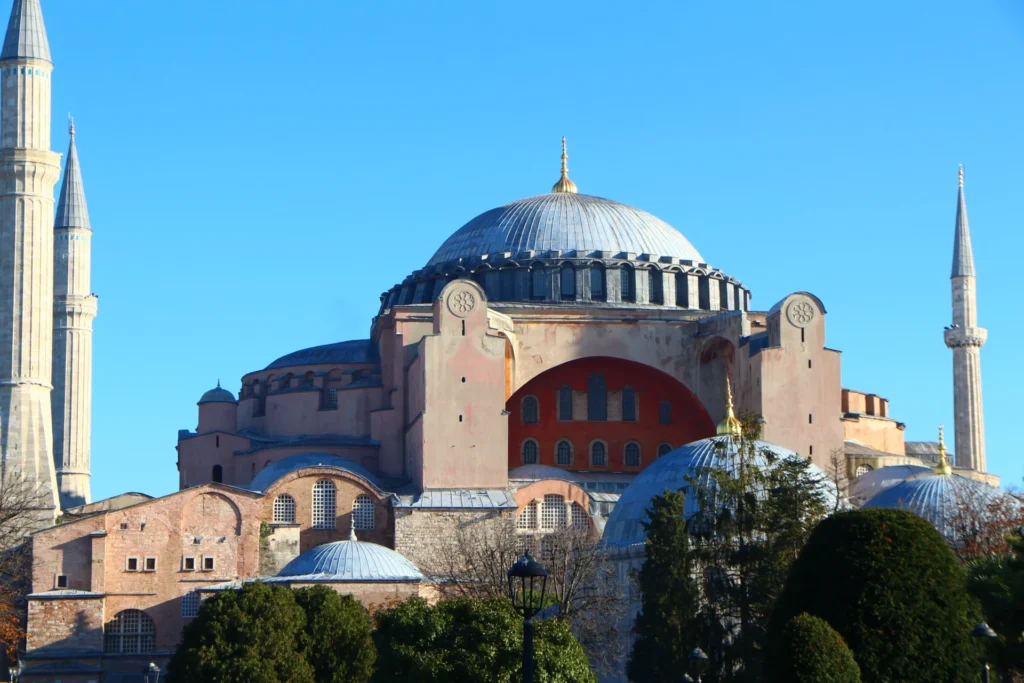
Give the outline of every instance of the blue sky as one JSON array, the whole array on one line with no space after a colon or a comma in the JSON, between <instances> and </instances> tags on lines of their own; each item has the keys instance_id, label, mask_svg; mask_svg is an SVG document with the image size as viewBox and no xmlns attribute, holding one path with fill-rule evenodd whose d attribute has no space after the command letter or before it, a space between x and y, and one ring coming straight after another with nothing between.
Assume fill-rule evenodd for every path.
<instances>
[{"instance_id":1,"label":"blue sky","mask_svg":"<svg viewBox=\"0 0 1024 683\"><path fill-rule=\"evenodd\" d=\"M571 173L581 190L648 210L683 231L709 262L745 282L762 311L790 291L811 290L828 306L828 344L843 351L843 385L887 397L909 440L934 440L938 423L952 424L951 359L941 334L949 319L949 285L957 164L963 163L979 281L980 321L991 339L982 353L989 468L1016 485L1024 475L1016 420L1021 370L1015 349L1023 331L1019 309L1024 135L1024 10L1013 0L828 3L615 2L415 3L288 2L257 0L63 2L43 1L54 62L54 149L66 149L65 111L73 112L94 233L93 288L100 298L95 333L93 464L95 499L132 489L160 495L176 489L176 430L196 427L196 399L218 380L237 391L240 376L295 348L366 336L381 292L424 264L449 234L484 209L546 191L557 178L560 135L568 135Z\"/></svg>"}]
</instances>

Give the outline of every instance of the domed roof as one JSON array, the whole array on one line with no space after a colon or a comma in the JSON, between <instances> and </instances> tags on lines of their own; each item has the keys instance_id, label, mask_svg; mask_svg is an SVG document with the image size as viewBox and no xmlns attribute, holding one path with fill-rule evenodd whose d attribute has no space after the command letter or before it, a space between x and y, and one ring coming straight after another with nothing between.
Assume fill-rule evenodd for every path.
<instances>
[{"instance_id":1,"label":"domed roof","mask_svg":"<svg viewBox=\"0 0 1024 683\"><path fill-rule=\"evenodd\" d=\"M611 252L613 256L625 252L666 256L703 263L701 255L681 233L667 223L644 211L613 201L593 196L560 191L519 200L488 211L471 220L447 239L429 261L428 267L459 258L475 258L492 253L560 250L583 255L598 251Z\"/></svg>"},{"instance_id":2,"label":"domed roof","mask_svg":"<svg viewBox=\"0 0 1024 683\"><path fill-rule=\"evenodd\" d=\"M377 544L352 540L323 544L303 553L290 562L278 573L276 578L297 582L301 581L318 582L402 582L423 580L424 576L411 561L395 551Z\"/></svg>"},{"instance_id":3,"label":"domed roof","mask_svg":"<svg viewBox=\"0 0 1024 683\"><path fill-rule=\"evenodd\" d=\"M338 363L364 363L373 364L380 363L376 345L370 339L346 341L306 348L289 353L275 360L267 366L266 370L293 366Z\"/></svg>"},{"instance_id":4,"label":"domed roof","mask_svg":"<svg viewBox=\"0 0 1024 683\"><path fill-rule=\"evenodd\" d=\"M268 465L257 474L246 488L253 491L265 491L276 481L287 474L300 469L315 467L323 467L337 469L356 475L365 480L373 487L379 489L375 477L365 468L347 459L328 453L300 453L294 454Z\"/></svg>"},{"instance_id":5,"label":"domed roof","mask_svg":"<svg viewBox=\"0 0 1024 683\"><path fill-rule=\"evenodd\" d=\"M652 498L667 490L689 490L688 477L696 476L698 485L703 488L713 484L709 468L721 468L732 473L737 465L736 450L737 443L731 435L721 435L687 444L659 458L640 472L622 494L607 522L603 541L614 546L626 546L644 543L646 536L642 523L647 521L647 512ZM793 452L765 441L754 441L754 459L746 464L767 469L775 459L802 458ZM687 517L700 510L696 496L688 495L685 503ZM823 493L834 503L836 494L834 487L823 484ZM813 464L810 469L825 482L828 478Z\"/></svg>"},{"instance_id":6,"label":"domed roof","mask_svg":"<svg viewBox=\"0 0 1024 683\"><path fill-rule=\"evenodd\" d=\"M204 393L198 403L201 404L214 402L231 403L237 402L233 393L221 387L219 381L216 387Z\"/></svg>"},{"instance_id":7,"label":"domed roof","mask_svg":"<svg viewBox=\"0 0 1024 683\"><path fill-rule=\"evenodd\" d=\"M863 503L883 491L908 479L925 473L932 472L932 468L921 465L892 465L879 468L865 473L857 477L850 486L848 493L850 500L855 504Z\"/></svg>"}]
</instances>

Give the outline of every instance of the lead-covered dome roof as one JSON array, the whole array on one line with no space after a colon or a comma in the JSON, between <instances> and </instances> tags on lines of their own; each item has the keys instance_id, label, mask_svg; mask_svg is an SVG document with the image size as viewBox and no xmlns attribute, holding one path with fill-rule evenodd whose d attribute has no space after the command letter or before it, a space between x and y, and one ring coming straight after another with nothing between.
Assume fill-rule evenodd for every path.
<instances>
[{"instance_id":1,"label":"lead-covered dome roof","mask_svg":"<svg viewBox=\"0 0 1024 683\"><path fill-rule=\"evenodd\" d=\"M606 251L613 257L623 253L660 255L701 263L703 258L686 237L666 222L644 211L610 200L594 196L565 192L554 192L515 201L483 213L472 219L447 239L426 265L431 266L458 259L475 259L485 255L500 253L545 252L557 250L585 255Z\"/></svg>"},{"instance_id":2,"label":"lead-covered dome roof","mask_svg":"<svg viewBox=\"0 0 1024 683\"><path fill-rule=\"evenodd\" d=\"M229 403L235 403L236 399L233 393L221 387L219 381L216 387L204 393L198 402L200 404L216 402Z\"/></svg>"},{"instance_id":3,"label":"lead-covered dome roof","mask_svg":"<svg viewBox=\"0 0 1024 683\"><path fill-rule=\"evenodd\" d=\"M414 564L398 552L377 544L352 540L323 544L303 553L287 564L277 575L276 579L297 582L406 582L421 581L424 577Z\"/></svg>"}]
</instances>

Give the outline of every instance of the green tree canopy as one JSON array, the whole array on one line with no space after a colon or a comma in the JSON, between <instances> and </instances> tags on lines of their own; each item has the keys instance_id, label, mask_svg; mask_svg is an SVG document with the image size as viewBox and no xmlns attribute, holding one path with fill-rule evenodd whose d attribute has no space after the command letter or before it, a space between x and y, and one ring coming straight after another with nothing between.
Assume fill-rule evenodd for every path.
<instances>
[{"instance_id":1,"label":"green tree canopy","mask_svg":"<svg viewBox=\"0 0 1024 683\"><path fill-rule=\"evenodd\" d=\"M782 634L782 646L777 667L776 680L792 683L861 683L860 670L851 652L839 634L822 619L804 613L793 618L786 624Z\"/></svg>"},{"instance_id":2,"label":"green tree canopy","mask_svg":"<svg viewBox=\"0 0 1024 683\"><path fill-rule=\"evenodd\" d=\"M198 615L184 630L182 641L168 665L168 683L193 683L198 680L207 683L314 683L313 669L300 652L297 636L305 627L306 617L290 589L253 581L238 590L226 590L204 601Z\"/></svg>"},{"instance_id":3,"label":"green tree canopy","mask_svg":"<svg viewBox=\"0 0 1024 683\"><path fill-rule=\"evenodd\" d=\"M374 637L378 652L377 668L373 678L374 683L478 683L512 683L521 679L522 617L507 599L476 600L464 598L442 601L432 606L417 597L377 613ZM535 638L536 680L540 683L593 683L596 679L590 670L582 648L564 623L552 618L535 622Z\"/></svg>"},{"instance_id":4,"label":"green tree canopy","mask_svg":"<svg viewBox=\"0 0 1024 683\"><path fill-rule=\"evenodd\" d=\"M981 616L965 589L965 573L941 535L927 522L906 511L885 509L863 509L836 515L820 523L793 564L769 625L765 680L788 680L778 677L784 631L789 620L803 612L822 618L838 631L853 652L865 680L874 682L975 680L978 671L969 634Z\"/></svg>"},{"instance_id":5,"label":"green tree canopy","mask_svg":"<svg viewBox=\"0 0 1024 683\"><path fill-rule=\"evenodd\" d=\"M998 642L993 643L992 661L996 669L1008 680L1014 680L1010 676L1024 676L1024 538L1020 535L1010 535L1008 541L1012 554L990 556L976 560L969 565L968 590L980 601L986 622L1000 635Z\"/></svg>"},{"instance_id":6,"label":"green tree canopy","mask_svg":"<svg viewBox=\"0 0 1024 683\"><path fill-rule=\"evenodd\" d=\"M350 595L341 596L326 585L294 590L295 601L305 613L305 626L299 637L299 650L314 670L314 676L317 683L366 683L370 680L376 658L376 650L373 643L371 623L365 608Z\"/></svg>"}]
</instances>

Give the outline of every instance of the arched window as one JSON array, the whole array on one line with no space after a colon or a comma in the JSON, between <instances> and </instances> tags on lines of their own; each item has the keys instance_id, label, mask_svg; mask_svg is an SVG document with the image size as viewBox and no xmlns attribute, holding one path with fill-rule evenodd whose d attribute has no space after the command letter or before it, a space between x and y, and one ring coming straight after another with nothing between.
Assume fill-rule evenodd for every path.
<instances>
[{"instance_id":1,"label":"arched window","mask_svg":"<svg viewBox=\"0 0 1024 683\"><path fill-rule=\"evenodd\" d=\"M515 270L506 268L499 271L500 299L506 301L511 301L515 299Z\"/></svg>"},{"instance_id":2,"label":"arched window","mask_svg":"<svg viewBox=\"0 0 1024 683\"><path fill-rule=\"evenodd\" d=\"M273 522L294 523L296 519L296 506L294 498L288 494L281 494L274 500L273 509Z\"/></svg>"},{"instance_id":3,"label":"arched window","mask_svg":"<svg viewBox=\"0 0 1024 683\"><path fill-rule=\"evenodd\" d=\"M621 287L621 300L625 302L635 302L635 286L634 271L632 267L628 265L623 265L620 267Z\"/></svg>"},{"instance_id":4,"label":"arched window","mask_svg":"<svg viewBox=\"0 0 1024 683\"><path fill-rule=\"evenodd\" d=\"M558 420L573 420L573 392L571 387L567 385L563 385L559 390L558 405Z\"/></svg>"},{"instance_id":5,"label":"arched window","mask_svg":"<svg viewBox=\"0 0 1024 683\"><path fill-rule=\"evenodd\" d=\"M639 444L635 442L628 442L625 447L624 452L624 464L628 467L639 467L641 463L641 452Z\"/></svg>"},{"instance_id":6,"label":"arched window","mask_svg":"<svg viewBox=\"0 0 1024 683\"><path fill-rule=\"evenodd\" d=\"M539 422L539 404L538 399L534 396L530 395L525 397L522 402L522 422L525 424L535 424Z\"/></svg>"},{"instance_id":7,"label":"arched window","mask_svg":"<svg viewBox=\"0 0 1024 683\"><path fill-rule=\"evenodd\" d=\"M486 292L485 273L489 271L489 268L487 269L482 268L477 270L472 273L471 279L475 282Z\"/></svg>"},{"instance_id":8,"label":"arched window","mask_svg":"<svg viewBox=\"0 0 1024 683\"><path fill-rule=\"evenodd\" d=\"M290 388L291 382L294 375L292 373L288 373L286 376L281 379L279 386L279 390L286 390Z\"/></svg>"},{"instance_id":9,"label":"arched window","mask_svg":"<svg viewBox=\"0 0 1024 683\"><path fill-rule=\"evenodd\" d=\"M155 648L155 628L154 623L148 615L138 609L128 609L120 612L109 622L104 627L104 652L114 654L139 654L152 652Z\"/></svg>"},{"instance_id":10,"label":"arched window","mask_svg":"<svg viewBox=\"0 0 1024 683\"><path fill-rule=\"evenodd\" d=\"M593 374L588 379L588 420L593 421L603 421L607 420L607 394L606 381L604 375L600 374Z\"/></svg>"},{"instance_id":11,"label":"arched window","mask_svg":"<svg viewBox=\"0 0 1024 683\"><path fill-rule=\"evenodd\" d=\"M684 308L688 308L689 304L689 297L688 278L684 273L676 272L674 276L675 282L675 290L676 306Z\"/></svg>"},{"instance_id":12,"label":"arched window","mask_svg":"<svg viewBox=\"0 0 1024 683\"><path fill-rule=\"evenodd\" d=\"M662 272L656 268L648 268L649 299L651 303L660 304L664 304L663 285Z\"/></svg>"},{"instance_id":13,"label":"arched window","mask_svg":"<svg viewBox=\"0 0 1024 683\"><path fill-rule=\"evenodd\" d=\"M571 525L573 529L580 530L584 530L589 529L590 525L589 515L587 513L579 504L574 502L571 507Z\"/></svg>"},{"instance_id":14,"label":"arched window","mask_svg":"<svg viewBox=\"0 0 1024 683\"><path fill-rule=\"evenodd\" d=\"M222 466L218 464L213 466L212 471L212 481L216 483L223 483L223 470Z\"/></svg>"},{"instance_id":15,"label":"arched window","mask_svg":"<svg viewBox=\"0 0 1024 683\"><path fill-rule=\"evenodd\" d=\"M538 461L538 456L539 450L537 442L532 439L527 439L522 446L522 460L524 464L536 464Z\"/></svg>"},{"instance_id":16,"label":"arched window","mask_svg":"<svg viewBox=\"0 0 1024 683\"><path fill-rule=\"evenodd\" d=\"M544 265L536 264L530 268L530 298L536 300L543 300L547 298L546 291L547 280Z\"/></svg>"},{"instance_id":17,"label":"arched window","mask_svg":"<svg viewBox=\"0 0 1024 683\"><path fill-rule=\"evenodd\" d=\"M567 466L572 464L572 444L567 440L562 439L556 444L556 465Z\"/></svg>"},{"instance_id":18,"label":"arched window","mask_svg":"<svg viewBox=\"0 0 1024 683\"><path fill-rule=\"evenodd\" d=\"M566 506L563 496L556 494L545 494L541 511L541 527L545 529L563 529L566 525Z\"/></svg>"},{"instance_id":19,"label":"arched window","mask_svg":"<svg viewBox=\"0 0 1024 683\"><path fill-rule=\"evenodd\" d=\"M671 452L672 448L671 444L663 443L658 446L657 455L659 458Z\"/></svg>"},{"instance_id":20,"label":"arched window","mask_svg":"<svg viewBox=\"0 0 1024 683\"><path fill-rule=\"evenodd\" d=\"M667 400L662 400L659 405L659 424L665 425L669 425L672 423L671 410L671 402Z\"/></svg>"},{"instance_id":21,"label":"arched window","mask_svg":"<svg viewBox=\"0 0 1024 683\"><path fill-rule=\"evenodd\" d=\"M537 505L536 501L531 501L520 511L517 521L517 529L535 529L537 525Z\"/></svg>"},{"instance_id":22,"label":"arched window","mask_svg":"<svg viewBox=\"0 0 1024 683\"><path fill-rule=\"evenodd\" d=\"M636 421L636 395L634 389L629 386L625 386L622 392L622 421Z\"/></svg>"},{"instance_id":23,"label":"arched window","mask_svg":"<svg viewBox=\"0 0 1024 683\"><path fill-rule=\"evenodd\" d=\"M312 529L334 529L336 525L336 488L333 482L329 480L318 480L313 488L312 521Z\"/></svg>"},{"instance_id":24,"label":"arched window","mask_svg":"<svg viewBox=\"0 0 1024 683\"><path fill-rule=\"evenodd\" d=\"M373 501L368 495L360 495L355 498L352 511L353 519L353 525L355 529L364 530L371 530L375 528L375 506Z\"/></svg>"},{"instance_id":25,"label":"arched window","mask_svg":"<svg viewBox=\"0 0 1024 683\"><path fill-rule=\"evenodd\" d=\"M859 477L872 471L874 469L870 466L865 464L860 464L856 469L855 473L855 477Z\"/></svg>"},{"instance_id":26,"label":"arched window","mask_svg":"<svg viewBox=\"0 0 1024 683\"><path fill-rule=\"evenodd\" d=\"M570 264L563 264L560 271L561 293L562 300L575 300L576 296L576 275L574 266Z\"/></svg>"},{"instance_id":27,"label":"arched window","mask_svg":"<svg viewBox=\"0 0 1024 683\"><path fill-rule=\"evenodd\" d=\"M606 301L606 273L605 266L600 263L593 263L590 267L591 299L595 301Z\"/></svg>"},{"instance_id":28,"label":"arched window","mask_svg":"<svg viewBox=\"0 0 1024 683\"><path fill-rule=\"evenodd\" d=\"M600 441L594 441L591 446L591 466L601 467L605 466L607 462L607 458L606 447L604 443Z\"/></svg>"}]
</instances>

